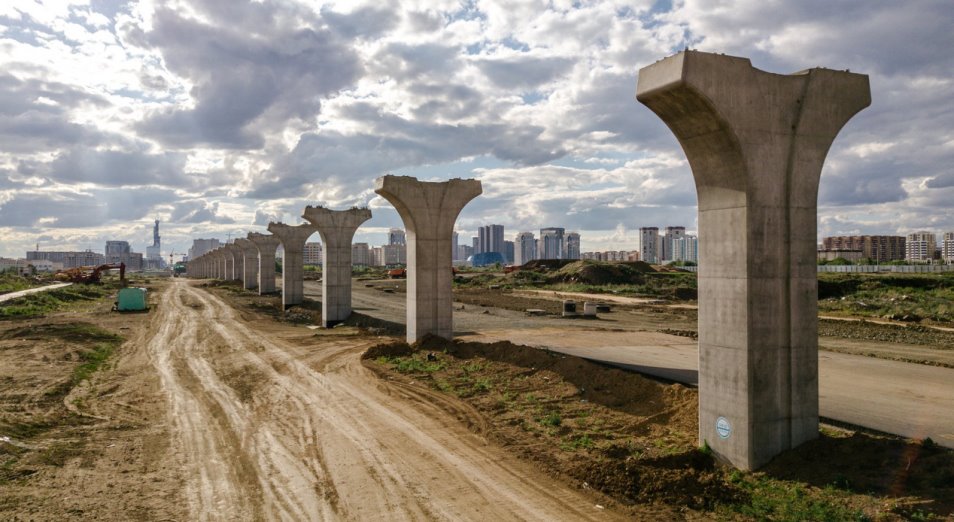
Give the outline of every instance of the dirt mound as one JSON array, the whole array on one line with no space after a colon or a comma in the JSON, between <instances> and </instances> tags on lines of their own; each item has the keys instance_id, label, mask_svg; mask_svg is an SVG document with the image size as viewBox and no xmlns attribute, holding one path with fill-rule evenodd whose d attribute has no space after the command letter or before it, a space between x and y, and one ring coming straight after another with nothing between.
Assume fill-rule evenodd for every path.
<instances>
[{"instance_id":1,"label":"dirt mound","mask_svg":"<svg viewBox=\"0 0 954 522\"><path fill-rule=\"evenodd\" d=\"M538 260L532 260L518 267L519 270L556 270L574 262L573 260L545 259Z\"/></svg>"},{"instance_id":2,"label":"dirt mound","mask_svg":"<svg viewBox=\"0 0 954 522\"><path fill-rule=\"evenodd\" d=\"M645 274L654 272L653 266L644 262L609 263L586 260L569 263L561 268L551 276L551 282L580 283L594 285L621 284L642 284L645 280Z\"/></svg>"}]
</instances>

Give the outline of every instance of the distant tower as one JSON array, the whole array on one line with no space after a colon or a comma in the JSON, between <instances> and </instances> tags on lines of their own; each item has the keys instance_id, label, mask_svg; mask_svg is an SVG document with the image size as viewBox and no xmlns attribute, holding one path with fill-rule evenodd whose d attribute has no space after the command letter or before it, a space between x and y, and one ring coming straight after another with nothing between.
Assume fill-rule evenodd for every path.
<instances>
[{"instance_id":1,"label":"distant tower","mask_svg":"<svg viewBox=\"0 0 954 522\"><path fill-rule=\"evenodd\" d=\"M160 247L160 242L159 227L160 221L156 218L153 233L154 242L153 245L155 247Z\"/></svg>"},{"instance_id":2,"label":"distant tower","mask_svg":"<svg viewBox=\"0 0 954 522\"><path fill-rule=\"evenodd\" d=\"M163 264L161 257L161 251L159 229L160 220L156 219L153 230L153 245L146 247L146 258L154 268L160 268Z\"/></svg>"}]
</instances>

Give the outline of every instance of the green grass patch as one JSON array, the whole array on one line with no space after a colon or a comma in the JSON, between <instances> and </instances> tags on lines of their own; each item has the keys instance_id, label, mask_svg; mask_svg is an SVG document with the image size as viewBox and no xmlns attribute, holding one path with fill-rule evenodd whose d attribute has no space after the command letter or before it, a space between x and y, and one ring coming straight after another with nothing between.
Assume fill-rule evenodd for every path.
<instances>
[{"instance_id":1,"label":"green grass patch","mask_svg":"<svg viewBox=\"0 0 954 522\"><path fill-rule=\"evenodd\" d=\"M772 479L762 475L731 471L728 479L748 494L748 501L722 506L724 516L729 511L759 520L782 521L802 521L811 520L836 522L841 521L858 521L867 520L863 511L848 506L848 494L833 487L820 489L793 482Z\"/></svg>"},{"instance_id":2,"label":"green grass patch","mask_svg":"<svg viewBox=\"0 0 954 522\"><path fill-rule=\"evenodd\" d=\"M78 303L86 303L104 298L112 294L115 290L114 285L91 285L76 284L69 286L32 294L0 303L0 319L9 318L23 318L41 316L59 310L67 308Z\"/></svg>"}]
</instances>

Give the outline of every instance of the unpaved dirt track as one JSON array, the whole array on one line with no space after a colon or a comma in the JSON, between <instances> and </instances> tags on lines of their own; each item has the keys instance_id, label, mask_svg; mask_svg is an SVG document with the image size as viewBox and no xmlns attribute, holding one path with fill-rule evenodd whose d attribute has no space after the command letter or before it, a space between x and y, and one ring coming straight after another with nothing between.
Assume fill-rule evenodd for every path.
<instances>
[{"instance_id":1,"label":"unpaved dirt track","mask_svg":"<svg viewBox=\"0 0 954 522\"><path fill-rule=\"evenodd\" d=\"M596 506L594 499L551 479L510 456L465 426L480 431L481 418L465 405L426 391L382 382L361 365L360 356L376 339L361 337L326 340L264 320L250 324L221 299L178 279L161 296L148 349L169 401L169 418L176 434L173 446L189 504L189 519L198 520L615 520L622 516Z\"/></svg>"}]
</instances>

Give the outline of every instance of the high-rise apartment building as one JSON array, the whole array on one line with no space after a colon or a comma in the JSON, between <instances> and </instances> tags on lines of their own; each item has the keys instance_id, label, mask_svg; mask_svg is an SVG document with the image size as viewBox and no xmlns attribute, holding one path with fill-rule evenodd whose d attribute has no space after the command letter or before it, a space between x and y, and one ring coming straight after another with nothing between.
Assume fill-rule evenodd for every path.
<instances>
[{"instance_id":1,"label":"high-rise apartment building","mask_svg":"<svg viewBox=\"0 0 954 522\"><path fill-rule=\"evenodd\" d=\"M396 228L390 228L388 235L388 245L406 245L406 235L404 230Z\"/></svg>"},{"instance_id":2,"label":"high-rise apartment building","mask_svg":"<svg viewBox=\"0 0 954 522\"><path fill-rule=\"evenodd\" d=\"M515 244L513 241L505 240L504 243L504 251L503 253L506 264L514 264L515 256Z\"/></svg>"},{"instance_id":3,"label":"high-rise apartment building","mask_svg":"<svg viewBox=\"0 0 954 522\"><path fill-rule=\"evenodd\" d=\"M661 259L659 256L660 244L659 227L641 227L639 230L639 247L640 259L648 263L659 263Z\"/></svg>"},{"instance_id":4,"label":"high-rise apartment building","mask_svg":"<svg viewBox=\"0 0 954 522\"><path fill-rule=\"evenodd\" d=\"M478 243L479 253L495 252L504 254L504 227L501 225L492 224L484 226L478 228Z\"/></svg>"},{"instance_id":5,"label":"high-rise apartment building","mask_svg":"<svg viewBox=\"0 0 954 522\"><path fill-rule=\"evenodd\" d=\"M456 229L452 234L452 261L456 261L459 259L458 254L458 247L459 235Z\"/></svg>"},{"instance_id":6,"label":"high-rise apartment building","mask_svg":"<svg viewBox=\"0 0 954 522\"><path fill-rule=\"evenodd\" d=\"M661 250L659 253L660 261L679 260L675 256L673 242L686 237L686 229L682 226L667 226L661 239Z\"/></svg>"},{"instance_id":7,"label":"high-rise apartment building","mask_svg":"<svg viewBox=\"0 0 954 522\"><path fill-rule=\"evenodd\" d=\"M669 240L670 256L669 260L676 261L690 261L694 263L698 263L698 239L696 236L686 235L685 236Z\"/></svg>"},{"instance_id":8,"label":"high-rise apartment building","mask_svg":"<svg viewBox=\"0 0 954 522\"><path fill-rule=\"evenodd\" d=\"M371 251L368 243L352 243L352 266L371 266Z\"/></svg>"},{"instance_id":9,"label":"high-rise apartment building","mask_svg":"<svg viewBox=\"0 0 954 522\"><path fill-rule=\"evenodd\" d=\"M391 244L382 246L383 262L384 265L392 265L407 264L407 246L404 244Z\"/></svg>"},{"instance_id":10,"label":"high-rise apartment building","mask_svg":"<svg viewBox=\"0 0 954 522\"><path fill-rule=\"evenodd\" d=\"M321 242L306 242L304 246L303 255L303 265L312 265L317 266L323 264L323 248Z\"/></svg>"},{"instance_id":11,"label":"high-rise apartment building","mask_svg":"<svg viewBox=\"0 0 954 522\"><path fill-rule=\"evenodd\" d=\"M116 256L121 256L124 254L129 254L131 250L130 244L126 241L114 240L107 240L105 247L105 257Z\"/></svg>"},{"instance_id":12,"label":"high-rise apartment building","mask_svg":"<svg viewBox=\"0 0 954 522\"><path fill-rule=\"evenodd\" d=\"M537 243L532 232L523 232L516 234L514 241L514 264L518 265L522 265L537 258Z\"/></svg>"},{"instance_id":13,"label":"high-rise apartment building","mask_svg":"<svg viewBox=\"0 0 954 522\"><path fill-rule=\"evenodd\" d=\"M565 228L552 227L550 228L544 228L540 229L540 236L537 254L539 259L562 259L564 254Z\"/></svg>"},{"instance_id":14,"label":"high-rise apartment building","mask_svg":"<svg viewBox=\"0 0 954 522\"><path fill-rule=\"evenodd\" d=\"M222 246L218 239L194 239L188 253L189 259L195 259L207 253L212 250L219 248Z\"/></svg>"},{"instance_id":15,"label":"high-rise apartment building","mask_svg":"<svg viewBox=\"0 0 954 522\"><path fill-rule=\"evenodd\" d=\"M929 261L933 259L936 248L936 237L934 233L923 231L918 231L907 236L905 245L906 251L906 259L909 261Z\"/></svg>"},{"instance_id":16,"label":"high-rise apartment building","mask_svg":"<svg viewBox=\"0 0 954 522\"><path fill-rule=\"evenodd\" d=\"M872 260L877 263L895 260L901 260L906 258L906 238L901 236L865 235L859 236L834 236L822 238L822 251L861 251L861 257Z\"/></svg>"},{"instance_id":17,"label":"high-rise apartment building","mask_svg":"<svg viewBox=\"0 0 954 522\"><path fill-rule=\"evenodd\" d=\"M942 237L942 257L945 261L950 262L954 262L954 232L945 232Z\"/></svg>"},{"instance_id":18,"label":"high-rise apartment building","mask_svg":"<svg viewBox=\"0 0 954 522\"><path fill-rule=\"evenodd\" d=\"M576 232L570 232L566 235L565 240L564 253L563 258L566 259L576 260L581 258L581 241L580 234Z\"/></svg>"}]
</instances>

